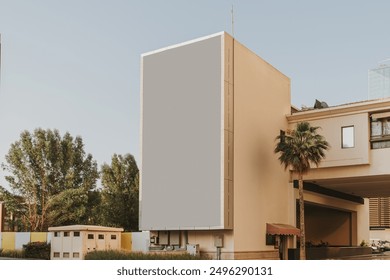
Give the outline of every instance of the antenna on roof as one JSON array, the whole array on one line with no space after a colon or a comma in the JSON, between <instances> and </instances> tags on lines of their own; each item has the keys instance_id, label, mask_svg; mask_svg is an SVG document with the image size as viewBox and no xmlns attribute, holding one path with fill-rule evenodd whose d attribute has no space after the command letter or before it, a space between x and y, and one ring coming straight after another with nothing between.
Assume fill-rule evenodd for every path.
<instances>
[{"instance_id":1,"label":"antenna on roof","mask_svg":"<svg viewBox=\"0 0 390 280\"><path fill-rule=\"evenodd\" d=\"M232 4L231 13L231 24L232 26L231 25L232 29L232 35L234 38L234 7Z\"/></svg>"}]
</instances>

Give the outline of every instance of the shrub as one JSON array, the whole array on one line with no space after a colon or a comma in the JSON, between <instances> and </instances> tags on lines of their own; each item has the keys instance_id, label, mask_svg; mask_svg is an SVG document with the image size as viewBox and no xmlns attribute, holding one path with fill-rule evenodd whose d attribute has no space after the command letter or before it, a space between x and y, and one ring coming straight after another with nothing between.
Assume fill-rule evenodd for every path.
<instances>
[{"instance_id":1,"label":"shrub","mask_svg":"<svg viewBox=\"0 0 390 280\"><path fill-rule=\"evenodd\" d=\"M0 255L0 257L11 258L25 258L25 254L24 250L1 250Z\"/></svg>"},{"instance_id":2,"label":"shrub","mask_svg":"<svg viewBox=\"0 0 390 280\"><path fill-rule=\"evenodd\" d=\"M188 253L176 254L163 254L149 253L133 252L129 252L110 250L105 251L96 251L90 252L85 255L85 260L198 260L205 259L201 257L189 255Z\"/></svg>"},{"instance_id":3,"label":"shrub","mask_svg":"<svg viewBox=\"0 0 390 280\"><path fill-rule=\"evenodd\" d=\"M25 257L31 259L40 259L49 260L50 258L50 250L51 246L45 242L31 242L23 246L25 253Z\"/></svg>"}]
</instances>

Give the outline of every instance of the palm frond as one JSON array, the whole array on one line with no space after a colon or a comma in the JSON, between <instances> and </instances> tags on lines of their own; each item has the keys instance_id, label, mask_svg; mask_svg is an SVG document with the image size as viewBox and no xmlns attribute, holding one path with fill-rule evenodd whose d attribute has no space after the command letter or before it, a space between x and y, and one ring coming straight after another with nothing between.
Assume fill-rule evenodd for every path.
<instances>
[{"instance_id":1,"label":"palm frond","mask_svg":"<svg viewBox=\"0 0 390 280\"><path fill-rule=\"evenodd\" d=\"M277 144L274 150L275 153L279 153L278 159L284 167L286 169L290 167L295 171L301 174L305 173L309 170L311 165L316 165L317 167L325 156L325 151L331 147L322 135L318 134L317 130L321 127L312 126L307 122L301 122L296 125L296 128L276 137Z\"/></svg>"}]
</instances>

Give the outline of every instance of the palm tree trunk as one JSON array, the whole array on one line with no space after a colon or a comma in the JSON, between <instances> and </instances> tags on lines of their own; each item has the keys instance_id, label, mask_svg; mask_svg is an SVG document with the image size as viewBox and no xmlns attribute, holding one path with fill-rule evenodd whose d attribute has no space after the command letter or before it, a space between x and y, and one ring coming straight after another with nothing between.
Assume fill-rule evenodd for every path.
<instances>
[{"instance_id":1,"label":"palm tree trunk","mask_svg":"<svg viewBox=\"0 0 390 280\"><path fill-rule=\"evenodd\" d=\"M303 175L301 174L299 174L299 206L300 212L299 210L300 216L300 260L304 260L306 259L305 242L306 244L305 237L305 230L304 211L304 205L303 186Z\"/></svg>"}]
</instances>

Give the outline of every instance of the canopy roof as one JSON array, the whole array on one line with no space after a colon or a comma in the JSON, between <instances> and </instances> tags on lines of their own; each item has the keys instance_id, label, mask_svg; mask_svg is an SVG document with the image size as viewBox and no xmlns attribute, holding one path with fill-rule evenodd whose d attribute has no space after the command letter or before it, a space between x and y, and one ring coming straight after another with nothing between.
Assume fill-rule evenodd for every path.
<instances>
[{"instance_id":1,"label":"canopy roof","mask_svg":"<svg viewBox=\"0 0 390 280\"><path fill-rule=\"evenodd\" d=\"M297 228L293 226L285 224L273 223L267 223L266 233L272 235L295 235L299 236L300 234L300 229Z\"/></svg>"}]
</instances>

